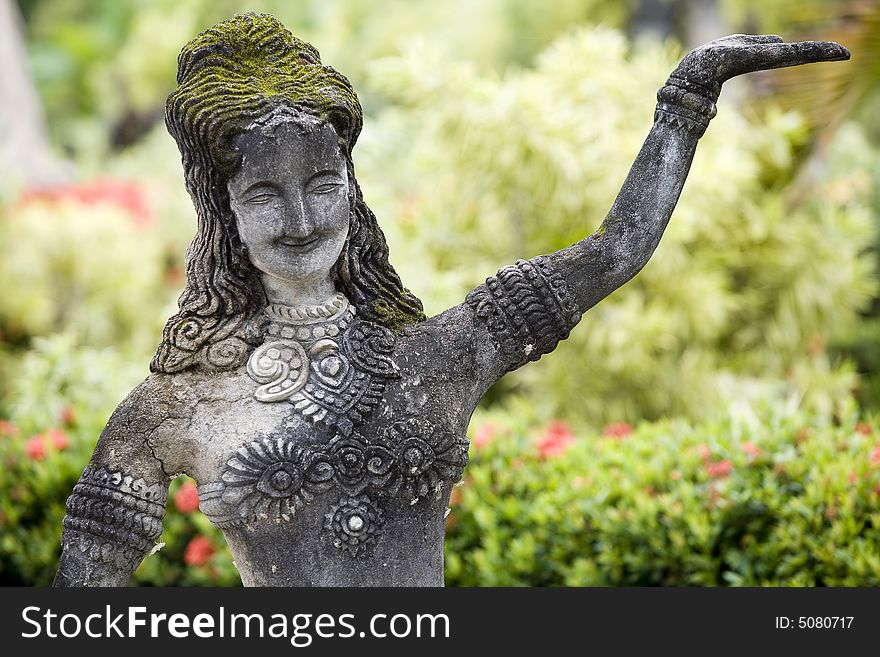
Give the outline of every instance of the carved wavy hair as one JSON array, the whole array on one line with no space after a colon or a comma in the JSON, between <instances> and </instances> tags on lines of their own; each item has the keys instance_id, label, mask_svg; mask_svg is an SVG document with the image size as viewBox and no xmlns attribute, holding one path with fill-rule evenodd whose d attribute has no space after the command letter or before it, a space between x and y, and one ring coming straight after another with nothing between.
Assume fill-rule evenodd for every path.
<instances>
[{"instance_id":1,"label":"carved wavy hair","mask_svg":"<svg viewBox=\"0 0 880 657\"><path fill-rule=\"evenodd\" d=\"M178 372L197 365L228 370L239 365L262 340L265 323L261 313L267 302L258 271L251 263L239 237L226 186L242 158L232 149L232 139L266 116L279 112L306 113L334 126L347 164L351 210L349 234L333 272L337 286L355 306L360 317L396 330L425 319L421 302L404 287L388 260L388 245L375 217L365 203L355 177L351 153L362 126L362 109L349 81L330 66L322 65L317 49L294 36L272 15L243 14L218 24L197 36L181 50L178 60L177 88L166 101L166 125L181 151L186 186L197 210L198 230L186 253L186 286L178 301L180 311L167 321L161 343L151 365L152 372Z\"/></svg>"}]
</instances>

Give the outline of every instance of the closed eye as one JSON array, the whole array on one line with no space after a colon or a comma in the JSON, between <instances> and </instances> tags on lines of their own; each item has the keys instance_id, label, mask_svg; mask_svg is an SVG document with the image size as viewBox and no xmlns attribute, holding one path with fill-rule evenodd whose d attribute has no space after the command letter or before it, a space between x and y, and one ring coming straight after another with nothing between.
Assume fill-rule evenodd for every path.
<instances>
[{"instance_id":1,"label":"closed eye","mask_svg":"<svg viewBox=\"0 0 880 657\"><path fill-rule=\"evenodd\" d=\"M306 189L308 193L321 195L334 193L344 185L344 180L337 171L330 169L323 169L312 175L306 184Z\"/></svg>"},{"instance_id":2,"label":"closed eye","mask_svg":"<svg viewBox=\"0 0 880 657\"><path fill-rule=\"evenodd\" d=\"M271 202L276 199L278 195L274 193L270 192L264 192L250 196L245 199L245 202L252 204L267 204Z\"/></svg>"},{"instance_id":3,"label":"closed eye","mask_svg":"<svg viewBox=\"0 0 880 657\"><path fill-rule=\"evenodd\" d=\"M323 183L313 186L309 189L309 193L318 194L328 194L334 192L342 186L342 183L332 182L323 182Z\"/></svg>"}]
</instances>

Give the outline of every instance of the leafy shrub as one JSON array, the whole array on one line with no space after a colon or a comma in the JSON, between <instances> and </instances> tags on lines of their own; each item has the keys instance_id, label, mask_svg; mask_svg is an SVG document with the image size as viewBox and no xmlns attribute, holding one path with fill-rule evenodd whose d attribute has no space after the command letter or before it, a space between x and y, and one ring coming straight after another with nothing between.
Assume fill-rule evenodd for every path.
<instances>
[{"instance_id":1,"label":"leafy shrub","mask_svg":"<svg viewBox=\"0 0 880 657\"><path fill-rule=\"evenodd\" d=\"M133 344L146 348L154 345L164 319L161 310L173 299L165 280L165 245L161 235L150 227L153 219L146 197L146 190L128 182L100 181L57 189L42 195L31 195L0 213L0 243L8 246L9 254L0 260L0 285L5 291L0 300L0 331L10 343L24 343L33 336L43 336L62 331L74 331L82 343L99 346Z\"/></svg>"},{"instance_id":2,"label":"leafy shrub","mask_svg":"<svg viewBox=\"0 0 880 657\"><path fill-rule=\"evenodd\" d=\"M180 477L171 483L166 517L163 523L162 548L156 553L145 560L136 572L133 581L140 585L163 586L241 586L241 581L222 535L198 509L198 500L195 483L190 478Z\"/></svg>"},{"instance_id":3,"label":"leafy shrub","mask_svg":"<svg viewBox=\"0 0 880 657\"><path fill-rule=\"evenodd\" d=\"M876 421L830 426L801 417L766 411L758 424L746 424L734 418L693 426L679 420L642 424L635 430L624 424L610 425L602 435L574 435L566 426L528 427L492 413L478 423L465 483L456 490L447 528L446 575L448 585L483 586L613 586L766 585L880 586L880 435Z\"/></svg>"},{"instance_id":4,"label":"leafy shrub","mask_svg":"<svg viewBox=\"0 0 880 657\"><path fill-rule=\"evenodd\" d=\"M364 63L395 52L400 42L417 33L485 66L501 69L511 62L525 62L567 27L587 19L622 28L630 14L635 0L557 0L551 11L528 0L483 0L478 3L438 3L431 0L386 0L377 11L376 3L347 0L323 0L320 4L283 0L191 0L186 3L165 0L21 0L28 27L30 68L46 105L49 123L56 142L87 157L109 145L111 130L117 143L137 134L138 129L160 119L164 97L173 89L177 54L184 43L200 31L239 12L256 11L274 14L298 36L316 44L325 59L360 85Z\"/></svg>"}]
</instances>

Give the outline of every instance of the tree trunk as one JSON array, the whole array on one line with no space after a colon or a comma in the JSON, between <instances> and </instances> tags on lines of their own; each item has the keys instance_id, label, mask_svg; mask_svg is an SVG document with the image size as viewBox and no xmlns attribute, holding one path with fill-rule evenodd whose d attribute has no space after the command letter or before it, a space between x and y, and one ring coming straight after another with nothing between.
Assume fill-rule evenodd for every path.
<instances>
[{"instance_id":1,"label":"tree trunk","mask_svg":"<svg viewBox=\"0 0 880 657\"><path fill-rule=\"evenodd\" d=\"M28 72L21 17L12 0L0 0L0 184L6 189L27 186L47 186L70 178L69 166L54 154L48 142L44 115L41 103Z\"/></svg>"}]
</instances>

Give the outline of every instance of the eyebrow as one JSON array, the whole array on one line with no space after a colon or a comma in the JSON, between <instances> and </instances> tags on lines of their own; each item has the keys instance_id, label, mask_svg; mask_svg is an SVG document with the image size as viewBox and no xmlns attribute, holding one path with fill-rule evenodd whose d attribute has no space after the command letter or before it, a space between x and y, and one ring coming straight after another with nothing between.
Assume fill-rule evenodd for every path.
<instances>
[{"instance_id":1,"label":"eyebrow","mask_svg":"<svg viewBox=\"0 0 880 657\"><path fill-rule=\"evenodd\" d=\"M307 182L310 182L316 178L323 176L331 175L336 176L341 178L342 176L338 170L332 169L324 169L317 172L308 178Z\"/></svg>"},{"instance_id":2,"label":"eyebrow","mask_svg":"<svg viewBox=\"0 0 880 657\"><path fill-rule=\"evenodd\" d=\"M250 185L244 190L240 193L243 195L250 193L253 191L262 187L277 189L277 185L269 181L265 180L260 180Z\"/></svg>"}]
</instances>

